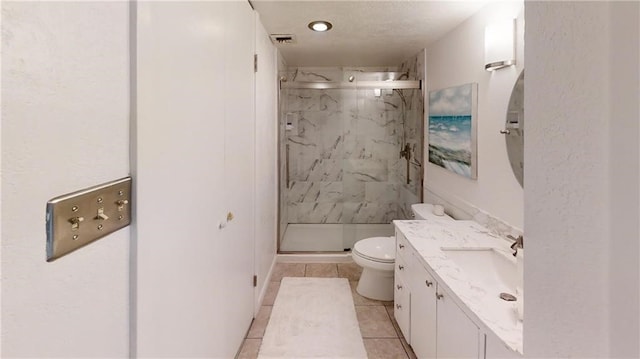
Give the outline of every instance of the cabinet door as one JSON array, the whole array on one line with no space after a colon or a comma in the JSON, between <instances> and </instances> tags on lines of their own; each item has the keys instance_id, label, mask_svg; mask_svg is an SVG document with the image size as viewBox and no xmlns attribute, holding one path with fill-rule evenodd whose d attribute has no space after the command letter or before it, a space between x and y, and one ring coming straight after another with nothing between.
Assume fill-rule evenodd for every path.
<instances>
[{"instance_id":1,"label":"cabinet door","mask_svg":"<svg viewBox=\"0 0 640 359\"><path fill-rule=\"evenodd\" d=\"M438 287L437 298L437 358L479 358L479 330L475 325L457 305L452 299L451 294Z\"/></svg>"},{"instance_id":2,"label":"cabinet door","mask_svg":"<svg viewBox=\"0 0 640 359\"><path fill-rule=\"evenodd\" d=\"M430 274L421 266L413 265L414 270L411 283L411 339L410 343L415 353L418 358L436 358L436 288L437 284Z\"/></svg>"},{"instance_id":3,"label":"cabinet door","mask_svg":"<svg viewBox=\"0 0 640 359\"><path fill-rule=\"evenodd\" d=\"M398 256L396 258L396 266L394 282L394 316L405 338L409 341L410 335L410 290L407 284L406 264L402 257Z\"/></svg>"},{"instance_id":4,"label":"cabinet door","mask_svg":"<svg viewBox=\"0 0 640 359\"><path fill-rule=\"evenodd\" d=\"M507 347L504 343L493 334L491 333L486 333L485 359L506 359L504 358L515 359L522 358L523 356Z\"/></svg>"}]
</instances>

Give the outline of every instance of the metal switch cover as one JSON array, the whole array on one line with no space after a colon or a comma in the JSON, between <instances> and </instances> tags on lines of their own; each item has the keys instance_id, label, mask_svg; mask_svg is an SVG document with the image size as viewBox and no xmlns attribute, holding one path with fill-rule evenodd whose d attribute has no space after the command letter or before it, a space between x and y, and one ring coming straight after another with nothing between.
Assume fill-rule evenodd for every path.
<instances>
[{"instance_id":1,"label":"metal switch cover","mask_svg":"<svg viewBox=\"0 0 640 359\"><path fill-rule=\"evenodd\" d=\"M128 177L99 185L51 199L47 202L46 211L46 224L47 240L46 245L47 261L52 261L78 249L92 242L129 225L131 221L131 211L130 206L132 177Z\"/></svg>"}]
</instances>

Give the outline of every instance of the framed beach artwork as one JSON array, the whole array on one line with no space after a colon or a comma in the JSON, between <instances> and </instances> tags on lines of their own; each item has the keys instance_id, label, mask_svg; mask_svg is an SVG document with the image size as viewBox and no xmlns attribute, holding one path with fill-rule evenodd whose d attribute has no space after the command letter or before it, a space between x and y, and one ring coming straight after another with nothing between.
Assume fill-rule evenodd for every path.
<instances>
[{"instance_id":1,"label":"framed beach artwork","mask_svg":"<svg viewBox=\"0 0 640 359\"><path fill-rule=\"evenodd\" d=\"M477 179L477 84L471 83L429 92L429 113L428 136L429 162L470 179Z\"/></svg>"}]
</instances>

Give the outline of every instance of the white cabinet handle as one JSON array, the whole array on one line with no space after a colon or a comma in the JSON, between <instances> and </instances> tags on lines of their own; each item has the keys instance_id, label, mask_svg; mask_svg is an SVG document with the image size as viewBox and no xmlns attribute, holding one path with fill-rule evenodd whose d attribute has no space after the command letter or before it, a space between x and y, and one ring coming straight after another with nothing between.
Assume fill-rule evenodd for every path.
<instances>
[{"instance_id":1,"label":"white cabinet handle","mask_svg":"<svg viewBox=\"0 0 640 359\"><path fill-rule=\"evenodd\" d=\"M400 265L398 266L399 270L403 270L404 268L404 266Z\"/></svg>"},{"instance_id":2,"label":"white cabinet handle","mask_svg":"<svg viewBox=\"0 0 640 359\"><path fill-rule=\"evenodd\" d=\"M402 307L400 304L396 304L396 308L399 309L403 308Z\"/></svg>"},{"instance_id":3,"label":"white cabinet handle","mask_svg":"<svg viewBox=\"0 0 640 359\"><path fill-rule=\"evenodd\" d=\"M403 244L399 244L399 248L402 249L405 247Z\"/></svg>"},{"instance_id":4,"label":"white cabinet handle","mask_svg":"<svg viewBox=\"0 0 640 359\"><path fill-rule=\"evenodd\" d=\"M443 294L437 293L436 294L436 298L439 300L443 298L444 296Z\"/></svg>"},{"instance_id":5,"label":"white cabinet handle","mask_svg":"<svg viewBox=\"0 0 640 359\"><path fill-rule=\"evenodd\" d=\"M400 290L404 287L401 285L397 285L397 289Z\"/></svg>"},{"instance_id":6,"label":"white cabinet handle","mask_svg":"<svg viewBox=\"0 0 640 359\"><path fill-rule=\"evenodd\" d=\"M426 285L427 287L431 287L433 283L434 282L431 282L427 280L425 280Z\"/></svg>"}]
</instances>

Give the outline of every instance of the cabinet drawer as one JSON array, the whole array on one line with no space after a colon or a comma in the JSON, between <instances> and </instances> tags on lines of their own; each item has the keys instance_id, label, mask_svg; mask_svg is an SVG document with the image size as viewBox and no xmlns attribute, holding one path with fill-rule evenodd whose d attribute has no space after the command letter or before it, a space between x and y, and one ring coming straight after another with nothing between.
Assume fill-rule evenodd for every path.
<instances>
[{"instance_id":1,"label":"cabinet drawer","mask_svg":"<svg viewBox=\"0 0 640 359\"><path fill-rule=\"evenodd\" d=\"M404 235L400 232L396 230L396 257L400 256L404 258L404 259L408 259L411 251L411 247L408 242L408 241Z\"/></svg>"},{"instance_id":2,"label":"cabinet drawer","mask_svg":"<svg viewBox=\"0 0 640 359\"><path fill-rule=\"evenodd\" d=\"M405 257L396 255L395 262L394 275L395 279L401 278L405 284L410 284L408 279L411 272L410 270L412 261L408 260ZM410 255L408 252L407 255ZM409 259L412 257L408 257ZM408 287L407 290L408 292Z\"/></svg>"},{"instance_id":3,"label":"cabinet drawer","mask_svg":"<svg viewBox=\"0 0 640 359\"><path fill-rule=\"evenodd\" d=\"M409 289L401 278L396 276L394 286L394 316L404 336L410 344L410 294Z\"/></svg>"}]
</instances>

